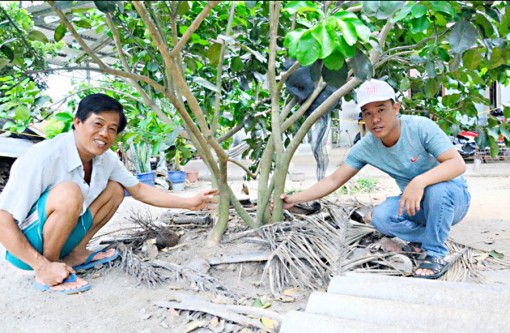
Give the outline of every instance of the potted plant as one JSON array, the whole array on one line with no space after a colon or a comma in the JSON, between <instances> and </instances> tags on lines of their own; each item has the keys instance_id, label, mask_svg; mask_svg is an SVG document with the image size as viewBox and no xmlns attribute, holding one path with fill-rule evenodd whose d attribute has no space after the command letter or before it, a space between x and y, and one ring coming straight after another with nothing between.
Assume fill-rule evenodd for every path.
<instances>
[{"instance_id":1,"label":"potted plant","mask_svg":"<svg viewBox=\"0 0 510 333\"><path fill-rule=\"evenodd\" d=\"M172 185L172 190L177 191L182 190L184 186L184 182L186 178L187 174L183 169L183 166L194 156L194 152L191 145L185 143L185 139L181 137L178 137L170 148L168 154L169 159L168 168L168 178Z\"/></svg>"},{"instance_id":2,"label":"potted plant","mask_svg":"<svg viewBox=\"0 0 510 333\"><path fill-rule=\"evenodd\" d=\"M129 152L136 172L136 176L140 182L153 186L155 185L155 172L151 169L151 164L152 146L144 142L137 143L133 143L130 147Z\"/></svg>"},{"instance_id":3,"label":"potted plant","mask_svg":"<svg viewBox=\"0 0 510 333\"><path fill-rule=\"evenodd\" d=\"M172 190L177 191L182 191L184 188L184 182L186 177L186 173L182 170L180 157L180 152L177 150L172 160L170 165L171 165L168 172L168 178L172 185Z\"/></svg>"}]
</instances>

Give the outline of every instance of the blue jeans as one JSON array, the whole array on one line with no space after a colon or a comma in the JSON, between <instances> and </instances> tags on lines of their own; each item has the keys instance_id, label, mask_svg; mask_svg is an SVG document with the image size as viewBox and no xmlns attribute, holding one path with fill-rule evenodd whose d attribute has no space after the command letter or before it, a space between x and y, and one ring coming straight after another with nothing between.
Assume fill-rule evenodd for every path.
<instances>
[{"instance_id":1,"label":"blue jeans","mask_svg":"<svg viewBox=\"0 0 510 333\"><path fill-rule=\"evenodd\" d=\"M404 211L402 216L398 216L399 204L401 195L387 198L384 202L376 207L373 212L371 223L377 230L383 234L400 238L404 241L422 243L422 249L432 256L442 258L448 254L448 250L445 243L449 236L451 226L461 221L467 213L470 203L470 195L465 185L453 181L449 181L431 185L425 188L423 197L421 203L420 211L411 217Z\"/></svg>"}]
</instances>

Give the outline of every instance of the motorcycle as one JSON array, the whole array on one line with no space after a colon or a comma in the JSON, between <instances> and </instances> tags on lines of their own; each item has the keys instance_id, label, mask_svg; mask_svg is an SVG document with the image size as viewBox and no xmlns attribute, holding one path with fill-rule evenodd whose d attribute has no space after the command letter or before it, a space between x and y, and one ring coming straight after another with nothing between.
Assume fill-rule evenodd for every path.
<instances>
[{"instance_id":1,"label":"motorcycle","mask_svg":"<svg viewBox=\"0 0 510 333\"><path fill-rule=\"evenodd\" d=\"M452 138L452 143L456 149L464 159L473 158L477 148L475 139L479 134L473 131L461 131L457 136Z\"/></svg>"}]
</instances>

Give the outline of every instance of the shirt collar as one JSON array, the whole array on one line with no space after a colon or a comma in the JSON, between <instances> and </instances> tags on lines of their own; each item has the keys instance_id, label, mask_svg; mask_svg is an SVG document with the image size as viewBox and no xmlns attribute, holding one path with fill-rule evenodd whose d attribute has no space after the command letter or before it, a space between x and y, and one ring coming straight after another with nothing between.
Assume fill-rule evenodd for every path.
<instances>
[{"instance_id":1,"label":"shirt collar","mask_svg":"<svg viewBox=\"0 0 510 333\"><path fill-rule=\"evenodd\" d=\"M71 171L82 166L82 162L78 153L78 150L75 142L74 131L74 130L67 132L66 135L66 139L65 137L67 154L68 166L68 171Z\"/></svg>"},{"instance_id":2,"label":"shirt collar","mask_svg":"<svg viewBox=\"0 0 510 333\"><path fill-rule=\"evenodd\" d=\"M75 140L74 130L66 133L66 143L68 162L68 171L71 171L75 169L84 166L79 155ZM101 155L93 158L93 165L100 165L104 157L102 153Z\"/></svg>"}]
</instances>

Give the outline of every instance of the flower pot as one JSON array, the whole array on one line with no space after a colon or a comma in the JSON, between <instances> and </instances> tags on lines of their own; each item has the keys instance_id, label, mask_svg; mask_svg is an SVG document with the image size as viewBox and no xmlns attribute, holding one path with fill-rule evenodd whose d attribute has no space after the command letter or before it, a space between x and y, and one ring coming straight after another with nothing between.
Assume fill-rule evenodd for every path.
<instances>
[{"instance_id":1,"label":"flower pot","mask_svg":"<svg viewBox=\"0 0 510 333\"><path fill-rule=\"evenodd\" d=\"M198 170L196 169L191 169L186 171L186 179L191 183L197 182L198 180Z\"/></svg>"},{"instance_id":2,"label":"flower pot","mask_svg":"<svg viewBox=\"0 0 510 333\"><path fill-rule=\"evenodd\" d=\"M155 186L155 171L151 171L149 172L136 174L137 179L141 182L148 185L153 186Z\"/></svg>"},{"instance_id":3,"label":"flower pot","mask_svg":"<svg viewBox=\"0 0 510 333\"><path fill-rule=\"evenodd\" d=\"M168 171L168 178L172 184L173 183L175 182L178 183L182 183L185 181L186 177L186 172L182 171Z\"/></svg>"},{"instance_id":4,"label":"flower pot","mask_svg":"<svg viewBox=\"0 0 510 333\"><path fill-rule=\"evenodd\" d=\"M175 192L179 192L184 190L184 182L180 182L182 183L172 183L172 190Z\"/></svg>"},{"instance_id":5,"label":"flower pot","mask_svg":"<svg viewBox=\"0 0 510 333\"><path fill-rule=\"evenodd\" d=\"M186 172L182 171L169 171L168 174L168 178L170 181L172 185L172 190L175 191L182 191L184 188L184 183L186 176Z\"/></svg>"}]
</instances>

